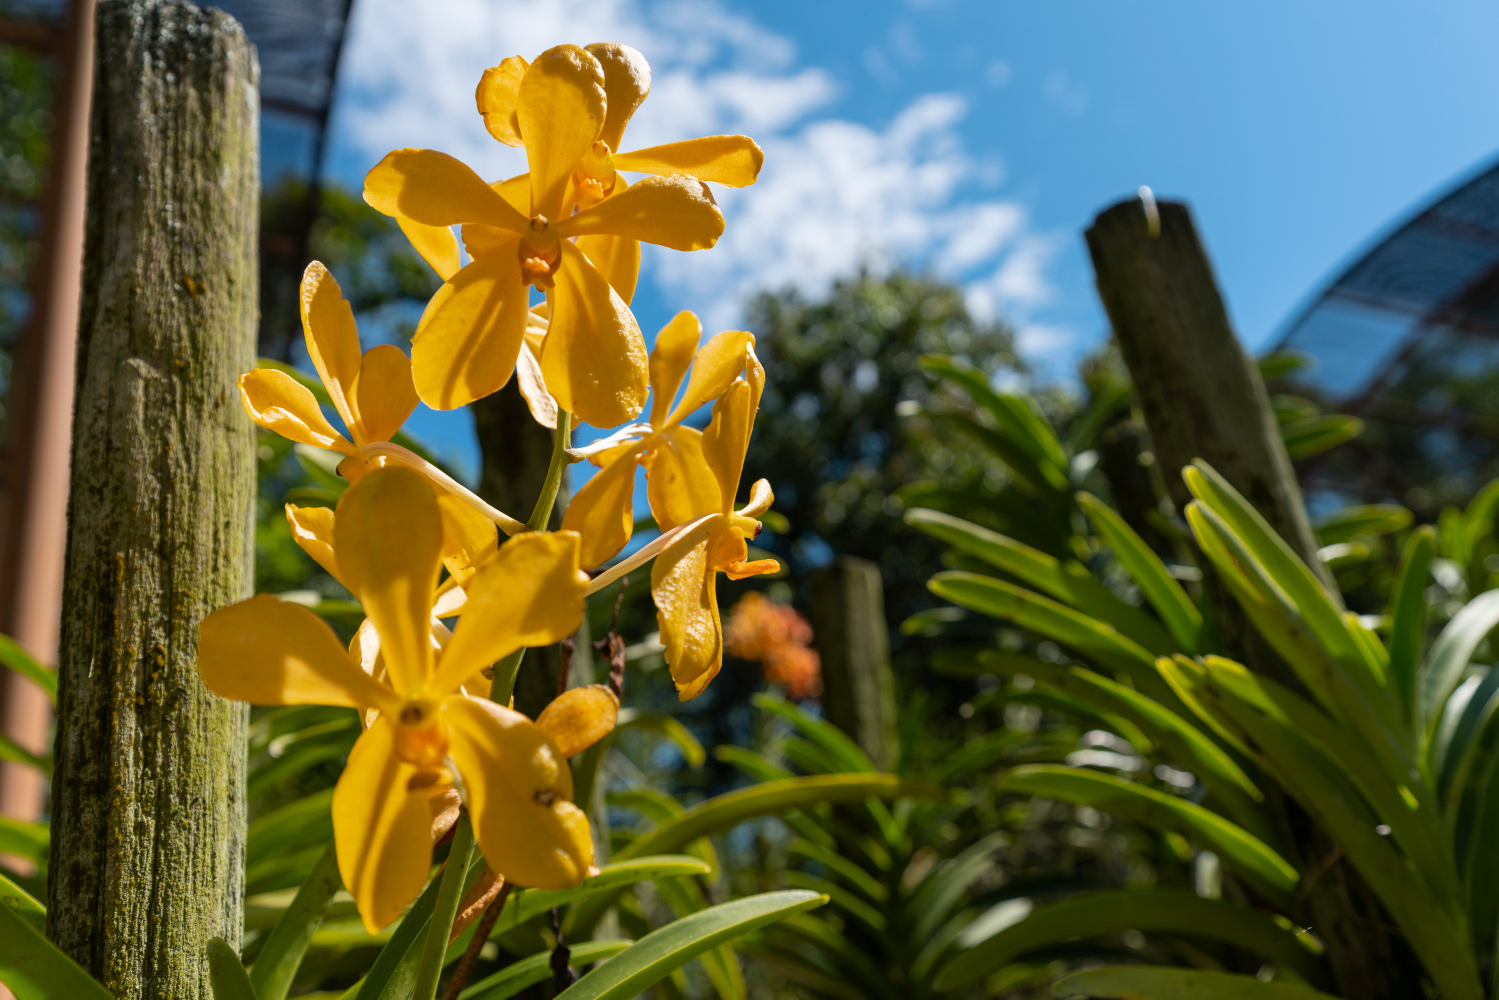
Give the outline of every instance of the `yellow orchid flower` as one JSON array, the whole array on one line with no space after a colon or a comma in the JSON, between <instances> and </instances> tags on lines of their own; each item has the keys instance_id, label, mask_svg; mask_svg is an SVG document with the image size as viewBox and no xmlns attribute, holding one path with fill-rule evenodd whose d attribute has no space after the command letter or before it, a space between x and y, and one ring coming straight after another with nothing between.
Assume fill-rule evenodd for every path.
<instances>
[{"instance_id":1,"label":"yellow orchid flower","mask_svg":"<svg viewBox=\"0 0 1499 1000\"><path fill-rule=\"evenodd\" d=\"M716 578L721 571L736 580L779 570L776 559L748 561L746 538L754 538L761 526L755 518L769 509L774 497L766 480L755 482L747 505L736 511L734 506L755 416L764 384L764 371L751 346L745 346L745 378L733 382L714 405L712 419L701 440L702 456L719 488L712 507L694 509L694 519L664 535L652 569L651 583L664 655L682 701L698 696L722 667L723 635L716 595ZM604 575L591 582L590 589L597 589Z\"/></svg>"},{"instance_id":2,"label":"yellow orchid flower","mask_svg":"<svg viewBox=\"0 0 1499 1000\"><path fill-rule=\"evenodd\" d=\"M545 382L558 407L597 427L612 427L635 417L643 407L647 386L645 341L629 308L573 239L591 236L621 236L687 251L712 247L723 230L724 220L705 184L686 176L651 177L577 214L565 215L564 208L574 169L601 134L606 118L604 72L595 56L575 45L551 48L527 66L518 83L516 113L530 168L529 174L492 187L460 161L437 151L409 149L391 152L366 175L364 198L373 208L398 219L419 249L441 242L439 230L460 223L472 263L453 271L457 254L434 253L445 282L426 307L413 339L413 369L418 396L435 409L451 409L499 390L508 382L520 353L529 314L529 287L544 290L549 307L547 335L541 340L539 363Z\"/></svg>"},{"instance_id":3,"label":"yellow orchid flower","mask_svg":"<svg viewBox=\"0 0 1499 1000\"><path fill-rule=\"evenodd\" d=\"M661 176L686 176L736 187L754 184L763 163L763 150L746 135L722 135L703 137L627 152L620 151L628 122L649 94L651 83L650 66L638 50L616 43L596 43L586 47L603 68L607 115L600 135L575 167L566 205L584 210L629 186L617 173L622 170ZM511 146L523 145L520 117L520 85L530 64L521 57L513 55L485 72L476 91L476 103L488 131L496 140ZM607 278L627 305L633 299L640 263L640 242L623 235L591 235L580 238L577 245Z\"/></svg>"},{"instance_id":4,"label":"yellow orchid flower","mask_svg":"<svg viewBox=\"0 0 1499 1000\"><path fill-rule=\"evenodd\" d=\"M602 469L580 489L565 511L562 528L579 531L583 539L581 565L592 569L618 553L628 543L633 527L634 469L638 463L648 470L648 502L659 527L664 533L718 508L720 489L703 455L703 433L681 423L696 410L723 395L744 370L755 337L746 331L725 331L697 350L702 328L696 315L684 310L659 331L650 359L652 398L649 424L631 425L603 442L608 449L592 456ZM692 374L680 403L672 405L690 365Z\"/></svg>"},{"instance_id":5,"label":"yellow orchid flower","mask_svg":"<svg viewBox=\"0 0 1499 1000\"><path fill-rule=\"evenodd\" d=\"M561 888L577 885L593 866L587 816L571 802L572 780L562 752L547 731L516 711L455 692L463 681L519 647L554 643L573 632L581 620L587 577L577 567L579 540L573 532L527 533L510 541L480 567L469 583L467 611L443 649L434 651L429 623L442 543L442 521L432 489L416 471L397 466L372 470L346 491L334 515L333 546L339 572L362 603L379 638L388 680L378 681L347 653L326 624L302 607L263 594L213 612L199 627L198 667L207 686L222 697L265 705L326 704L379 712L357 741L334 793L333 814L340 874L371 934L390 924L427 881L434 824L457 770L479 845L490 867L520 886Z\"/></svg>"}]
</instances>

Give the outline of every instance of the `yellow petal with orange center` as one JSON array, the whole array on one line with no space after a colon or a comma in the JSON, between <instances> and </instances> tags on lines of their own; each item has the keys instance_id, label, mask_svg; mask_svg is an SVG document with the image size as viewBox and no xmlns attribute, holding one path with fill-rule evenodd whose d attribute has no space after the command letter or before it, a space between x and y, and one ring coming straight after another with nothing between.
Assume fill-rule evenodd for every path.
<instances>
[{"instance_id":1,"label":"yellow petal with orange center","mask_svg":"<svg viewBox=\"0 0 1499 1000\"><path fill-rule=\"evenodd\" d=\"M357 596L379 634L383 655L393 688L403 696L421 688L431 673L430 610L439 570L443 527L432 486L423 475L405 467L394 466L373 470L344 492L335 514L334 547L350 590Z\"/></svg>"},{"instance_id":2,"label":"yellow petal with orange center","mask_svg":"<svg viewBox=\"0 0 1499 1000\"><path fill-rule=\"evenodd\" d=\"M597 428L613 427L635 418L643 408L647 393L648 360L644 341L634 315L579 249L566 240L559 243L563 261L556 275L556 287L549 297L553 305L548 333L543 340L539 359L546 384L558 406Z\"/></svg>"},{"instance_id":3,"label":"yellow petal with orange center","mask_svg":"<svg viewBox=\"0 0 1499 1000\"><path fill-rule=\"evenodd\" d=\"M701 337L702 327L697 315L689 311L681 311L658 332L655 344L650 354L650 384L652 393L650 423L657 428L664 426L665 420L688 369L691 365Z\"/></svg>"},{"instance_id":4,"label":"yellow petal with orange center","mask_svg":"<svg viewBox=\"0 0 1499 1000\"><path fill-rule=\"evenodd\" d=\"M300 312L308 353L336 409L354 435L356 444L362 444L357 409L352 403L353 388L360 371L360 354L357 330L350 305L342 296L338 283L320 262L314 261L306 267L300 286Z\"/></svg>"},{"instance_id":5,"label":"yellow petal with orange center","mask_svg":"<svg viewBox=\"0 0 1499 1000\"><path fill-rule=\"evenodd\" d=\"M485 561L464 588L468 595L463 614L443 654L430 690L448 693L476 673L520 647L555 644L573 633L581 622L588 581L578 564L580 538L572 531L522 533L503 544L495 556Z\"/></svg>"},{"instance_id":6,"label":"yellow petal with orange center","mask_svg":"<svg viewBox=\"0 0 1499 1000\"><path fill-rule=\"evenodd\" d=\"M284 510L295 542L312 558L335 579L343 583L333 546L334 511L330 508L316 507L300 508L287 503Z\"/></svg>"},{"instance_id":7,"label":"yellow petal with orange center","mask_svg":"<svg viewBox=\"0 0 1499 1000\"><path fill-rule=\"evenodd\" d=\"M557 233L564 237L595 235L621 236L684 251L711 248L724 231L724 219L710 192L702 182L690 177L648 177L555 225Z\"/></svg>"},{"instance_id":8,"label":"yellow petal with orange center","mask_svg":"<svg viewBox=\"0 0 1499 1000\"><path fill-rule=\"evenodd\" d=\"M479 223L507 229L518 233L526 230L529 220L492 189L469 167L448 154L426 149L400 149L390 153L365 176L364 200L379 212L394 217L405 217L429 226L446 226L468 223Z\"/></svg>"},{"instance_id":9,"label":"yellow petal with orange center","mask_svg":"<svg viewBox=\"0 0 1499 1000\"><path fill-rule=\"evenodd\" d=\"M587 569L598 567L619 552L630 541L633 525L633 497L636 463L641 446L637 444L613 458L588 480L571 499L562 519L562 530L576 531L581 537L580 566Z\"/></svg>"},{"instance_id":10,"label":"yellow petal with orange center","mask_svg":"<svg viewBox=\"0 0 1499 1000\"><path fill-rule=\"evenodd\" d=\"M450 226L427 225L398 215L397 223L412 245L442 280L446 281L456 273L461 265L458 243Z\"/></svg>"},{"instance_id":11,"label":"yellow petal with orange center","mask_svg":"<svg viewBox=\"0 0 1499 1000\"><path fill-rule=\"evenodd\" d=\"M429 789L441 779L399 759L395 753L395 724L383 714L357 739L334 793L332 807L337 860L343 883L353 897L366 931L374 935L393 922L425 885L431 860L433 821Z\"/></svg>"},{"instance_id":12,"label":"yellow petal with orange center","mask_svg":"<svg viewBox=\"0 0 1499 1000\"><path fill-rule=\"evenodd\" d=\"M640 244L638 240L617 236L588 235L577 238L577 245L605 278L626 305L631 302L637 286L641 260Z\"/></svg>"},{"instance_id":13,"label":"yellow petal with orange center","mask_svg":"<svg viewBox=\"0 0 1499 1000\"><path fill-rule=\"evenodd\" d=\"M632 47L616 43L595 43L585 47L599 62L603 70L607 105L606 119L600 138L613 150L619 150L628 121L650 92L651 78L649 65L641 53Z\"/></svg>"},{"instance_id":14,"label":"yellow petal with orange center","mask_svg":"<svg viewBox=\"0 0 1499 1000\"><path fill-rule=\"evenodd\" d=\"M652 595L656 605L660 640L665 648L664 655L681 700L690 700L702 692L721 667L723 639L716 595L716 572L708 564L709 541L700 530L682 536L655 558L651 576Z\"/></svg>"},{"instance_id":15,"label":"yellow petal with orange center","mask_svg":"<svg viewBox=\"0 0 1499 1000\"><path fill-rule=\"evenodd\" d=\"M239 385L243 405L253 422L290 440L351 455L355 452L355 447L329 424L316 399L309 390L283 372L273 369L256 369L240 376Z\"/></svg>"},{"instance_id":16,"label":"yellow petal with orange center","mask_svg":"<svg viewBox=\"0 0 1499 1000\"><path fill-rule=\"evenodd\" d=\"M308 704L387 709L400 706L395 693L363 672L349 656L329 626L305 607L282 601L272 595L264 594L227 606L209 615L199 626L198 669L206 685L222 698L264 705Z\"/></svg>"},{"instance_id":17,"label":"yellow petal with orange center","mask_svg":"<svg viewBox=\"0 0 1499 1000\"><path fill-rule=\"evenodd\" d=\"M450 753L464 780L476 839L489 866L518 886L529 888L568 888L578 885L593 866L592 843L585 813L572 803L572 775L563 755L544 730L521 714L484 699L453 697L444 702L443 711L450 730Z\"/></svg>"},{"instance_id":18,"label":"yellow petal with orange center","mask_svg":"<svg viewBox=\"0 0 1499 1000\"><path fill-rule=\"evenodd\" d=\"M685 175L734 187L743 187L754 183L763 164L765 154L750 137L739 135L719 135L692 139L613 155L615 169L635 171L656 175Z\"/></svg>"},{"instance_id":19,"label":"yellow petal with orange center","mask_svg":"<svg viewBox=\"0 0 1499 1000\"><path fill-rule=\"evenodd\" d=\"M615 726L619 707L619 698L605 685L588 685L567 690L547 705L536 720L536 724L550 736L564 757L570 758L587 749L609 734Z\"/></svg>"},{"instance_id":20,"label":"yellow petal with orange center","mask_svg":"<svg viewBox=\"0 0 1499 1000\"><path fill-rule=\"evenodd\" d=\"M354 397L367 442L388 442L399 430L419 402L413 381L410 361L399 348L389 344L372 347L361 359Z\"/></svg>"},{"instance_id":21,"label":"yellow petal with orange center","mask_svg":"<svg viewBox=\"0 0 1499 1000\"><path fill-rule=\"evenodd\" d=\"M724 331L711 338L696 355L687 389L681 401L672 412L669 421L674 423L685 419L702 406L718 399L745 369L747 348L754 344L753 334L743 331Z\"/></svg>"},{"instance_id":22,"label":"yellow petal with orange center","mask_svg":"<svg viewBox=\"0 0 1499 1000\"><path fill-rule=\"evenodd\" d=\"M531 182L531 216L541 215L554 222L561 217L565 190L577 164L601 133L605 117L604 73L597 59L577 45L562 45L546 50L527 67L519 85L516 119L526 150Z\"/></svg>"},{"instance_id":23,"label":"yellow petal with orange center","mask_svg":"<svg viewBox=\"0 0 1499 1000\"><path fill-rule=\"evenodd\" d=\"M509 246L475 259L441 287L427 305L412 341L412 366L416 392L429 407L441 410L453 409L499 390L507 383L515 367L524 335L529 291L522 281L515 239Z\"/></svg>"},{"instance_id":24,"label":"yellow petal with orange center","mask_svg":"<svg viewBox=\"0 0 1499 1000\"><path fill-rule=\"evenodd\" d=\"M516 115L520 82L529 64L521 56L512 56L485 71L476 90L476 103L487 130L495 139L509 146L521 146L522 142Z\"/></svg>"},{"instance_id":25,"label":"yellow petal with orange center","mask_svg":"<svg viewBox=\"0 0 1499 1000\"><path fill-rule=\"evenodd\" d=\"M675 425L653 437L654 448L647 462L648 497L652 513L662 531L667 531L707 514L720 511L720 492L715 478L703 456L701 432L689 427Z\"/></svg>"}]
</instances>

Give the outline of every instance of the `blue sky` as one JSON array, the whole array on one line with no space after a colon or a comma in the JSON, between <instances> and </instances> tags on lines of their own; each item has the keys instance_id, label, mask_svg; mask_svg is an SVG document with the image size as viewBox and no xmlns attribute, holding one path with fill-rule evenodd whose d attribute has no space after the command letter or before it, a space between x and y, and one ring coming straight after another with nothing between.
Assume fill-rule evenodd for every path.
<instances>
[{"instance_id":1,"label":"blue sky","mask_svg":"<svg viewBox=\"0 0 1499 1000\"><path fill-rule=\"evenodd\" d=\"M583 0L451 0L440 5L393 0L358 0L334 118L331 170L351 185L389 148L411 144L446 149L494 178L524 170L523 159L487 138L473 109L472 90L484 66L562 41L620 40L640 48L651 62L656 83L625 144L635 146L722 131L744 131L763 141L768 159L758 186L721 195L729 230L718 248L693 254L649 253L635 311L649 333L682 307L699 310L711 331L740 323L739 304L755 289L797 284L814 294L857 265L926 267L965 286L975 311L1009 318L1031 363L1046 377L1064 379L1105 332L1080 234L1097 211L1146 183L1162 198L1186 197L1197 214L1242 337L1254 348L1263 347L1296 305L1354 252L1428 197L1499 153L1499 5L1472 3L1047 3L940 1L852 3ZM462 418L422 416L413 427L453 455L473 453Z\"/></svg>"}]
</instances>

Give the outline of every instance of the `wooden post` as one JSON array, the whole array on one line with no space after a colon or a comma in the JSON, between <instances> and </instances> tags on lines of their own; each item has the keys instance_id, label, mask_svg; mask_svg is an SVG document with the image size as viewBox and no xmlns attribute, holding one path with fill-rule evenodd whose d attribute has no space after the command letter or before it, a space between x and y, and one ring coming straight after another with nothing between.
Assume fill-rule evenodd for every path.
<instances>
[{"instance_id":1,"label":"wooden post","mask_svg":"<svg viewBox=\"0 0 1499 1000\"><path fill-rule=\"evenodd\" d=\"M60 663L60 688L48 905L48 935L119 998L209 998L205 942L216 935L236 946L241 935L247 709L212 696L196 674L197 624L213 609L251 594L253 576L254 438L236 391L235 378L255 365L258 186L258 65L253 48L232 17L178 0L102 0L99 6Z\"/></svg>"},{"instance_id":2,"label":"wooden post","mask_svg":"<svg viewBox=\"0 0 1499 1000\"><path fill-rule=\"evenodd\" d=\"M1179 508L1191 499L1178 471L1196 457L1206 460L1243 494L1325 583L1334 601L1340 597L1322 561L1258 370L1236 339L1209 262L1186 205L1143 197L1120 202L1100 214L1086 235L1100 294L1133 380L1166 488ZM1294 862L1304 875L1300 912L1292 918L1313 927L1323 942L1339 994L1352 1000L1392 1000L1423 995L1420 970L1371 891L1326 834L1289 797L1271 795ZM1230 595L1205 566L1205 581L1226 650L1247 665L1299 690L1301 684L1248 623Z\"/></svg>"},{"instance_id":3,"label":"wooden post","mask_svg":"<svg viewBox=\"0 0 1499 1000\"><path fill-rule=\"evenodd\" d=\"M478 492L487 502L524 522L529 516L541 491L549 467L553 443L553 431L538 424L532 416L514 376L502 390L470 403L482 459ZM514 695L516 709L534 718L556 694L561 659L558 647L529 648L516 679ZM567 501L566 480L556 502L550 525L554 529L559 526Z\"/></svg>"},{"instance_id":4,"label":"wooden post","mask_svg":"<svg viewBox=\"0 0 1499 1000\"><path fill-rule=\"evenodd\" d=\"M889 659L889 635L884 613L881 575L878 566L866 560L844 556L812 575L811 615L815 648L819 653L824 691L822 701L828 720L853 738L865 750L878 769L894 768L898 751L895 687Z\"/></svg>"},{"instance_id":5,"label":"wooden post","mask_svg":"<svg viewBox=\"0 0 1499 1000\"><path fill-rule=\"evenodd\" d=\"M1336 591L1320 559L1294 473L1258 370L1235 336L1207 256L1185 204L1132 198L1101 212L1086 234L1100 295L1133 380L1167 490L1179 509L1191 499L1179 471L1194 459L1206 460L1245 496L1290 545Z\"/></svg>"}]
</instances>

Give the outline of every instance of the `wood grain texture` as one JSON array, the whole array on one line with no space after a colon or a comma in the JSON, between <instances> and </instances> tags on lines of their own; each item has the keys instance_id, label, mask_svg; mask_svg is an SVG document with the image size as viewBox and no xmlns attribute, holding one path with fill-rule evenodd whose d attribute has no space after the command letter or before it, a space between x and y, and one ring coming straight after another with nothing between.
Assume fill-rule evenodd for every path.
<instances>
[{"instance_id":1,"label":"wood grain texture","mask_svg":"<svg viewBox=\"0 0 1499 1000\"><path fill-rule=\"evenodd\" d=\"M104 0L99 4L64 597L48 919L51 938L120 998L209 998L206 940L219 935L236 947L242 930L246 708L212 696L195 671L197 627L206 613L251 593L253 577L254 438L234 385L239 374L253 368L257 301L258 63L240 26L225 14L170 0Z\"/></svg>"},{"instance_id":2,"label":"wood grain texture","mask_svg":"<svg viewBox=\"0 0 1499 1000\"><path fill-rule=\"evenodd\" d=\"M829 721L855 740L880 770L893 770L898 762L898 733L895 685L889 658L889 626L885 618L881 572L873 562L845 555L812 575L810 615L824 688L821 701Z\"/></svg>"}]
</instances>

